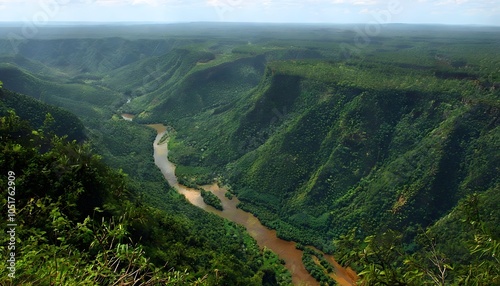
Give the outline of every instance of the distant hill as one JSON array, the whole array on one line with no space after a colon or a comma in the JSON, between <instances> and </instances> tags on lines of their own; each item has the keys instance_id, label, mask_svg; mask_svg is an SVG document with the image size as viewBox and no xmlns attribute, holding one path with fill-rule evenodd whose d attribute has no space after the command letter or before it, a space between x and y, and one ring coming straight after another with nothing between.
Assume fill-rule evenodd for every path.
<instances>
[{"instance_id":1,"label":"distant hill","mask_svg":"<svg viewBox=\"0 0 500 286\"><path fill-rule=\"evenodd\" d=\"M0 89L0 116L6 116L9 110L13 110L22 120L27 120L35 130L42 128L47 128L56 135L61 136L67 135L69 141L74 140L81 142L86 139L85 130L81 121L73 114L60 108L46 104L31 97L17 93L12 92L6 89ZM46 122L47 114L50 114L53 120Z\"/></svg>"},{"instance_id":2,"label":"distant hill","mask_svg":"<svg viewBox=\"0 0 500 286\"><path fill-rule=\"evenodd\" d=\"M4 83L4 88L17 92L25 94L44 102L61 107L85 118L98 118L110 114L107 106L120 103L123 99L121 95L104 87L87 84L83 80L79 80L59 78L52 80L52 77L42 77L35 73L32 73L13 64L3 62L0 66L0 78Z\"/></svg>"}]
</instances>

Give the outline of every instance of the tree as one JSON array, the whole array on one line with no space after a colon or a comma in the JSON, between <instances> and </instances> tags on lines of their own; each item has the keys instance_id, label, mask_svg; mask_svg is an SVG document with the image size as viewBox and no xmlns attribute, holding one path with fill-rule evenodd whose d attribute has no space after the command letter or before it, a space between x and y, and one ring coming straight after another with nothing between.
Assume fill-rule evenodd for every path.
<instances>
[{"instance_id":1,"label":"tree","mask_svg":"<svg viewBox=\"0 0 500 286\"><path fill-rule=\"evenodd\" d=\"M468 250L471 256L466 264L453 261L446 256L440 249L440 243L430 228L420 233L414 241L419 245L417 252L411 253L405 251L401 233L391 230L361 239L355 228L335 242L340 263L345 266L351 266L358 272L359 282L363 285L500 285L500 261L497 256L500 249L500 244L496 230L497 225L491 221L493 213L486 203L490 201L494 204L498 190L493 188L489 194L474 194L469 196L457 206L456 211L462 222L467 224L470 231L467 236ZM446 236L447 241L442 243L452 243Z\"/></svg>"}]
</instances>

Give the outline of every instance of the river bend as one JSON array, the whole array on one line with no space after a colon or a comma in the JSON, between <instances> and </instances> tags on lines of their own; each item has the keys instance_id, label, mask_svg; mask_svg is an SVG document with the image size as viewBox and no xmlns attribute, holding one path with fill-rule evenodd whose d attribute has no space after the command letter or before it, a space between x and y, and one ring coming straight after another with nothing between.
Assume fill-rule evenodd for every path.
<instances>
[{"instance_id":1,"label":"river bend","mask_svg":"<svg viewBox=\"0 0 500 286\"><path fill-rule=\"evenodd\" d=\"M168 160L168 143L158 144L160 140L166 132L166 127L161 124L153 124L148 126L154 128L158 133L153 144L154 150L154 157L155 163L161 171L170 186L174 187L177 191L185 196L190 203L207 211L244 226L252 237L256 240L259 246L269 248L285 261L285 267L292 273L292 280L294 285L308 285L312 286L320 284L307 272L302 262L302 251L295 248L295 242L288 241L278 238L275 230L271 230L261 224L255 216L236 207L239 201L236 197L229 199L224 195L227 190L218 186L217 184L202 186L205 190L208 190L215 194L221 200L223 207L223 211L220 211L204 203L199 191L184 186L179 183L175 175L175 165ZM325 255L328 261L334 265L336 271L335 280L341 285L355 285L355 274L351 270L347 270L339 266L332 256Z\"/></svg>"}]
</instances>

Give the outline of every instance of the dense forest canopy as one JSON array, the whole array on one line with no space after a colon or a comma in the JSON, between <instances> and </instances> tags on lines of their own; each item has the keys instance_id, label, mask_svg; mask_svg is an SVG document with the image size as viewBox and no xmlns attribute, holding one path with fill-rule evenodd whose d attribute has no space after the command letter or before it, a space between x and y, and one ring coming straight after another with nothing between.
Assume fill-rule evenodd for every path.
<instances>
[{"instance_id":1,"label":"dense forest canopy","mask_svg":"<svg viewBox=\"0 0 500 286\"><path fill-rule=\"evenodd\" d=\"M280 237L300 243L308 270L323 283L332 283L328 266L310 246L338 255L342 263L355 268L366 285L414 285L433 284L493 285L498 282L499 195L500 141L500 29L487 27L384 25L377 34L361 37L357 25L262 25L193 23L182 25L161 25L125 27L73 27L76 36L58 33L58 27L46 27L32 39L8 39L8 28L0 28L0 78L3 83L1 115L13 122L20 122L10 109L30 121L25 130L39 146L22 145L23 156L42 156L35 168L59 149L92 146L102 157L98 166L106 164L123 171L107 171L111 177L121 176L131 206L141 201L139 208L155 208L151 221L161 221L153 216L173 218L172 228L188 234L183 239L155 223L149 230L132 237L158 266L169 260L176 270L189 269L184 279L213 283L214 269L225 270L224 283L290 283L281 265L260 250L242 229L194 208L167 186L151 158L151 144L156 133L142 124L161 123L170 126L169 157L176 165L180 183L194 187L219 181L241 200L240 207L255 214L263 224L276 230ZM99 216L117 221L125 208L111 196L101 198L101 204L80 210L78 186L74 183L77 208L61 215L72 223L81 223L95 206L105 211ZM157 240L161 234L182 245L182 253ZM78 142L49 145L50 137L65 135ZM122 112L136 115L131 123L121 119ZM216 206L220 203L207 192L204 198ZM233 257L242 242L249 250ZM215 237L225 232L226 241L214 243ZM235 232L242 240L230 240ZM49 231L30 224L36 231ZM47 199L60 193L46 194ZM42 105L39 100L57 107Z\"/></svg>"}]
</instances>

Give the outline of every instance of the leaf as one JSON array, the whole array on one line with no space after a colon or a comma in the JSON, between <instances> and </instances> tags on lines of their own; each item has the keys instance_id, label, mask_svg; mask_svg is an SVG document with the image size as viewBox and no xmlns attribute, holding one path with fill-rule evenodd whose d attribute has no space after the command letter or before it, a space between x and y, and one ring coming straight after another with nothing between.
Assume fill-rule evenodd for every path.
<instances>
[{"instance_id":1,"label":"leaf","mask_svg":"<svg viewBox=\"0 0 500 286\"><path fill-rule=\"evenodd\" d=\"M40 208L41 208L45 205L43 203L39 198L36 202L36 206Z\"/></svg>"},{"instance_id":2,"label":"leaf","mask_svg":"<svg viewBox=\"0 0 500 286\"><path fill-rule=\"evenodd\" d=\"M12 149L14 152L20 152L22 148L23 147L19 144L15 144Z\"/></svg>"}]
</instances>

